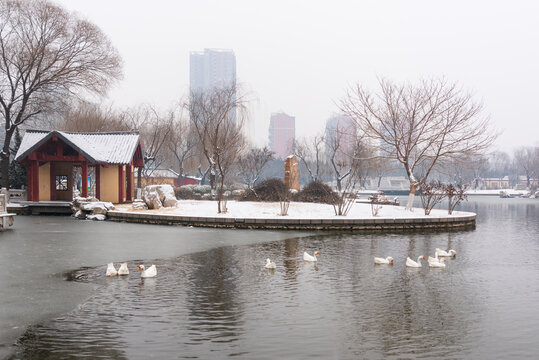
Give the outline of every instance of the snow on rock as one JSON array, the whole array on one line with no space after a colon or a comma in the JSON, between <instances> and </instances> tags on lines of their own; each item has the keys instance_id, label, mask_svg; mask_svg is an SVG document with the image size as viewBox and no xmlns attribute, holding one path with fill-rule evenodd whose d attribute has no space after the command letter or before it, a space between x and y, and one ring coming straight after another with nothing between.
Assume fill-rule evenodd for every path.
<instances>
[{"instance_id":1,"label":"snow on rock","mask_svg":"<svg viewBox=\"0 0 539 360\"><path fill-rule=\"evenodd\" d=\"M175 207L177 204L177 200L175 197L174 191L171 185L148 185L143 189L142 198L146 204L149 209L158 209L162 207Z\"/></svg>"},{"instance_id":2,"label":"snow on rock","mask_svg":"<svg viewBox=\"0 0 539 360\"><path fill-rule=\"evenodd\" d=\"M82 204L80 208L85 211L89 212L93 212L95 214L107 214L105 213L109 210L113 210L115 208L113 204L109 202L89 202L91 203L86 203Z\"/></svg>"},{"instance_id":3,"label":"snow on rock","mask_svg":"<svg viewBox=\"0 0 539 360\"><path fill-rule=\"evenodd\" d=\"M102 214L97 214L93 215L88 215L87 214L86 219L91 220L95 220L102 221L106 219L106 215Z\"/></svg>"},{"instance_id":4,"label":"snow on rock","mask_svg":"<svg viewBox=\"0 0 539 360\"><path fill-rule=\"evenodd\" d=\"M80 197L76 197L72 203L72 209L74 213L74 217L81 219L90 219L100 220L104 220L108 211L110 210L114 210L115 206L110 202L102 202L97 199L93 197L84 198ZM98 219L94 217L98 215Z\"/></svg>"},{"instance_id":5,"label":"snow on rock","mask_svg":"<svg viewBox=\"0 0 539 360\"><path fill-rule=\"evenodd\" d=\"M132 209L135 210L146 210L148 208L145 202L141 201L137 201L132 203Z\"/></svg>"},{"instance_id":6,"label":"snow on rock","mask_svg":"<svg viewBox=\"0 0 539 360\"><path fill-rule=\"evenodd\" d=\"M147 186L143 189L142 198L146 204L149 209L158 209L162 207L162 203L160 199L160 197L154 184L149 186Z\"/></svg>"},{"instance_id":7,"label":"snow on rock","mask_svg":"<svg viewBox=\"0 0 539 360\"><path fill-rule=\"evenodd\" d=\"M160 185L157 190L160 196L161 201L164 207L173 207L177 206L177 199L176 199L173 187L170 185Z\"/></svg>"}]
</instances>

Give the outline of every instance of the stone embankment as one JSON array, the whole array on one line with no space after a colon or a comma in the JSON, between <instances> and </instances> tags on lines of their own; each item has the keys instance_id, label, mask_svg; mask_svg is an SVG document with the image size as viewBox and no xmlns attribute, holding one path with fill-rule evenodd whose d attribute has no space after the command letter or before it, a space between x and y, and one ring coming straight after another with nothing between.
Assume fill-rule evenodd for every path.
<instances>
[{"instance_id":1,"label":"stone embankment","mask_svg":"<svg viewBox=\"0 0 539 360\"><path fill-rule=\"evenodd\" d=\"M114 221L121 221L135 223L147 223L154 224L222 228L285 230L349 230L372 231L401 231L434 230L469 229L475 227L476 214L470 213L458 216L446 217L400 218L352 219L342 218L326 219L260 218L207 217L182 216L178 215L162 214L122 211L108 211L108 219Z\"/></svg>"}]
</instances>

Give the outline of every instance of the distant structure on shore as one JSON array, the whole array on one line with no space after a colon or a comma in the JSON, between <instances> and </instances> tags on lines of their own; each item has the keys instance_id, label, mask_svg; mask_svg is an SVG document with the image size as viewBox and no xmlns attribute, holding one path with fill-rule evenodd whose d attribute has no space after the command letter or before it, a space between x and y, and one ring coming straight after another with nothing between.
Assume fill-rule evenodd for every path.
<instances>
[{"instance_id":1,"label":"distant structure on shore","mask_svg":"<svg viewBox=\"0 0 539 360\"><path fill-rule=\"evenodd\" d=\"M293 153L294 149L295 131L295 117L282 112L272 113L270 118L269 135L269 144L270 150L274 152L276 159L284 159Z\"/></svg>"},{"instance_id":2,"label":"distant structure on shore","mask_svg":"<svg viewBox=\"0 0 539 360\"><path fill-rule=\"evenodd\" d=\"M332 148L337 150L336 156L338 161L347 158L352 155L357 140L356 137L357 129L356 124L352 118L342 115L334 116L328 119L326 123L325 134L326 143L331 145L326 147L327 157L331 156L330 152ZM334 145L338 144L338 147Z\"/></svg>"},{"instance_id":3,"label":"distant structure on shore","mask_svg":"<svg viewBox=\"0 0 539 360\"><path fill-rule=\"evenodd\" d=\"M226 87L236 85L236 60L234 52L228 49L211 49L207 48L202 51L192 51L190 54L190 92L207 91L217 87Z\"/></svg>"}]
</instances>

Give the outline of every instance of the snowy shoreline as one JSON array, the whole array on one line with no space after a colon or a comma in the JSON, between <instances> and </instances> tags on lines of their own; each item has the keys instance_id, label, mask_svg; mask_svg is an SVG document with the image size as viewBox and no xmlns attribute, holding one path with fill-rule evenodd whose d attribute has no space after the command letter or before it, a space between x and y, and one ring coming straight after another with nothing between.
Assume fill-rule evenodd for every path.
<instances>
[{"instance_id":1,"label":"snowy shoreline","mask_svg":"<svg viewBox=\"0 0 539 360\"><path fill-rule=\"evenodd\" d=\"M132 210L129 204L120 205L114 210L108 212L107 219L113 221L203 227L255 229L308 230L332 230L391 231L422 230L429 229L438 230L459 229L475 227L476 214L469 212L461 212L455 211L452 215L448 215L447 210L433 209L430 215L424 215L423 209L419 208L409 211L400 206L382 206L378 216L372 216L370 204L355 203L348 216L336 216L331 205L308 203L290 203L289 216L278 216L280 207L278 202L242 202L228 201L228 207L229 211L225 214L217 214L217 203L213 201L182 200L178 202L178 206L174 208L163 208L155 210Z\"/></svg>"}]
</instances>

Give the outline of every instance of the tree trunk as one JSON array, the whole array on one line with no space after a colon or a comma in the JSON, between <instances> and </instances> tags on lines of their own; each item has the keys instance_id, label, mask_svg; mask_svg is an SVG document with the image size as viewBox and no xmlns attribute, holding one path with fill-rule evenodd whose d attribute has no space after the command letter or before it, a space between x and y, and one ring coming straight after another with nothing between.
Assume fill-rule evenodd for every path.
<instances>
[{"instance_id":1,"label":"tree trunk","mask_svg":"<svg viewBox=\"0 0 539 360\"><path fill-rule=\"evenodd\" d=\"M416 184L414 183L410 183L410 192L406 208L408 210L413 211L413 203L416 191Z\"/></svg>"},{"instance_id":2,"label":"tree trunk","mask_svg":"<svg viewBox=\"0 0 539 360\"><path fill-rule=\"evenodd\" d=\"M2 158L0 163L1 169L2 182L1 187L6 187L4 188L9 189L9 157L7 158Z\"/></svg>"},{"instance_id":3,"label":"tree trunk","mask_svg":"<svg viewBox=\"0 0 539 360\"><path fill-rule=\"evenodd\" d=\"M1 186L9 190L9 175L10 153L10 146L11 140L14 130L6 131L3 148L3 152L0 164L1 169L2 181Z\"/></svg>"},{"instance_id":4,"label":"tree trunk","mask_svg":"<svg viewBox=\"0 0 539 360\"><path fill-rule=\"evenodd\" d=\"M180 180L178 184L180 184L177 186L181 186L184 185L184 174L183 161L182 164L180 166Z\"/></svg>"},{"instance_id":5,"label":"tree trunk","mask_svg":"<svg viewBox=\"0 0 539 360\"><path fill-rule=\"evenodd\" d=\"M225 209L221 209L221 204L223 196L224 188L224 177L221 173L220 189L219 187L218 194L218 213L220 213Z\"/></svg>"}]
</instances>

